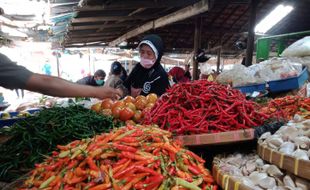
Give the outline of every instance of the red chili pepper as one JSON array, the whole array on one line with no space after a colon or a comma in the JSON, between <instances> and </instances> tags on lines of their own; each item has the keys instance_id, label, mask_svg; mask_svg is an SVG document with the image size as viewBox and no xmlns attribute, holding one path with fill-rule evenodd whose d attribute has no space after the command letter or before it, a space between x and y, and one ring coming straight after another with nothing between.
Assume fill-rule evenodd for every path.
<instances>
[{"instance_id":1,"label":"red chili pepper","mask_svg":"<svg viewBox=\"0 0 310 190\"><path fill-rule=\"evenodd\" d=\"M68 166L67 165L67 169L71 169L77 165L78 163L78 161L76 160L71 160Z\"/></svg>"},{"instance_id":2,"label":"red chili pepper","mask_svg":"<svg viewBox=\"0 0 310 190\"><path fill-rule=\"evenodd\" d=\"M174 175L175 173L175 167L170 167L169 171L167 172L171 175Z\"/></svg>"},{"instance_id":3,"label":"red chili pepper","mask_svg":"<svg viewBox=\"0 0 310 190\"><path fill-rule=\"evenodd\" d=\"M204 160L192 152L188 150L187 149L186 153L195 159L199 162L201 163L205 163L205 160Z\"/></svg>"},{"instance_id":4,"label":"red chili pepper","mask_svg":"<svg viewBox=\"0 0 310 190\"><path fill-rule=\"evenodd\" d=\"M121 159L114 164L114 166L122 165L123 164L127 162L129 160L127 158L123 158Z\"/></svg>"},{"instance_id":5,"label":"red chili pepper","mask_svg":"<svg viewBox=\"0 0 310 190\"><path fill-rule=\"evenodd\" d=\"M148 158L138 155L136 155L130 152L126 152L125 151L121 152L122 153L120 154L126 158L137 160L147 160Z\"/></svg>"},{"instance_id":6,"label":"red chili pepper","mask_svg":"<svg viewBox=\"0 0 310 190\"><path fill-rule=\"evenodd\" d=\"M87 157L86 160L87 163L90 169L95 171L99 171L99 169L95 163L92 159L91 157Z\"/></svg>"},{"instance_id":7,"label":"red chili pepper","mask_svg":"<svg viewBox=\"0 0 310 190\"><path fill-rule=\"evenodd\" d=\"M133 173L135 170L136 172L136 170L135 166L131 166L129 167L124 170L120 172L115 174L113 177L116 179L120 178L121 176L127 173Z\"/></svg>"},{"instance_id":8,"label":"red chili pepper","mask_svg":"<svg viewBox=\"0 0 310 190\"><path fill-rule=\"evenodd\" d=\"M139 142L139 140L137 138L133 137L124 137L120 140L121 142L132 143Z\"/></svg>"},{"instance_id":9,"label":"red chili pepper","mask_svg":"<svg viewBox=\"0 0 310 190\"><path fill-rule=\"evenodd\" d=\"M153 170L146 167L140 166L135 166L135 168L141 172L144 172L149 173L153 175L158 175L158 173Z\"/></svg>"},{"instance_id":10,"label":"red chili pepper","mask_svg":"<svg viewBox=\"0 0 310 190\"><path fill-rule=\"evenodd\" d=\"M159 99L150 112L146 113L147 116L144 121L145 124L157 123L162 128L180 134L195 134L233 130L255 127L261 125L267 117L256 111L255 107L257 107L254 102L248 101L242 93L229 87L204 80L190 82L188 83L178 84L169 89L166 95Z\"/></svg>"},{"instance_id":11,"label":"red chili pepper","mask_svg":"<svg viewBox=\"0 0 310 190\"><path fill-rule=\"evenodd\" d=\"M129 146L118 144L114 143L113 146L118 149L122 151L135 152L137 152L137 149Z\"/></svg>"},{"instance_id":12,"label":"red chili pepper","mask_svg":"<svg viewBox=\"0 0 310 190\"><path fill-rule=\"evenodd\" d=\"M196 170L198 169L190 165L187 165L188 168L190 172L191 172L196 175L200 175L202 173L198 170Z\"/></svg>"}]
</instances>

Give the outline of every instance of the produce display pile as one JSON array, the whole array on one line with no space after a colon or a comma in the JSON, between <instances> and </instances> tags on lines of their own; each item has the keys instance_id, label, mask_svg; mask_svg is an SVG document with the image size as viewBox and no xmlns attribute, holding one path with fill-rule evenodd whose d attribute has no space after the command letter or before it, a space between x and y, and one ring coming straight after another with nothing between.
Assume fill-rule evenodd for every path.
<instances>
[{"instance_id":1,"label":"produce display pile","mask_svg":"<svg viewBox=\"0 0 310 190\"><path fill-rule=\"evenodd\" d=\"M58 146L60 152L53 152L53 156L49 157L42 164L37 164L35 169L31 172L31 176L24 183L22 190L33 189L77 189L100 190L108 189L121 190L137 189L151 190L155 189L164 190L168 189L177 190L185 189L198 190L207 190L217 189L213 179L208 170L204 168L203 164L205 161L191 151L184 149L175 141L171 141L171 133L160 129L154 126L128 126L113 130L109 133L96 136L92 139L76 140L65 146Z\"/></svg>"},{"instance_id":2,"label":"produce display pile","mask_svg":"<svg viewBox=\"0 0 310 190\"><path fill-rule=\"evenodd\" d=\"M145 124L149 124L153 123L158 124L160 128L168 130L177 134L189 134L214 133L234 130L245 129L262 125L268 117L268 115L255 111L258 109L258 105L251 101L246 100L245 96L239 91L226 86L204 80L199 80L189 83L177 84L170 88L156 103L150 112L147 112L144 122Z\"/></svg>"},{"instance_id":3,"label":"produce display pile","mask_svg":"<svg viewBox=\"0 0 310 190\"><path fill-rule=\"evenodd\" d=\"M214 162L215 166L219 168L224 174L232 176L250 189L257 190L291 190L307 190L310 185L309 181L294 176L287 173L282 172L277 166L268 164L266 163L255 154L250 154L246 155L242 154L234 154L226 157L215 157Z\"/></svg>"},{"instance_id":4,"label":"produce display pile","mask_svg":"<svg viewBox=\"0 0 310 190\"><path fill-rule=\"evenodd\" d=\"M270 132L265 133L260 137L259 142L260 144L272 149L280 152L286 155L290 155L299 159L309 160L310 156L310 119L304 119L296 117L297 121L291 121L284 126L281 127L275 134L271 135Z\"/></svg>"},{"instance_id":5,"label":"produce display pile","mask_svg":"<svg viewBox=\"0 0 310 190\"><path fill-rule=\"evenodd\" d=\"M20 118L28 117L32 115L32 114L27 111L20 111L22 112L18 112L18 113L15 117L13 116L8 112L4 112L0 114L1 116L0 118L3 120L7 119Z\"/></svg>"},{"instance_id":6,"label":"produce display pile","mask_svg":"<svg viewBox=\"0 0 310 190\"><path fill-rule=\"evenodd\" d=\"M262 112L269 115L276 117L281 117L286 119L289 120L293 118L295 114L297 114L305 118L310 119L310 98L306 98L295 96L288 96L281 98L277 98L273 100L270 101L267 106L261 109Z\"/></svg>"},{"instance_id":7,"label":"produce display pile","mask_svg":"<svg viewBox=\"0 0 310 190\"><path fill-rule=\"evenodd\" d=\"M146 96L144 96L140 95L135 98L131 96L127 96L123 99L118 101L113 101L110 99L105 99L98 103L94 104L91 108L93 110L104 115L113 116L114 119L119 120L124 122L128 122L132 124L139 123L143 120L144 112L145 112L151 109L154 105L158 98L156 94L152 93Z\"/></svg>"},{"instance_id":8,"label":"produce display pile","mask_svg":"<svg viewBox=\"0 0 310 190\"><path fill-rule=\"evenodd\" d=\"M4 128L0 129L0 135L8 136L11 138L3 144L0 144L0 181L10 181L19 177L34 167L35 163L43 161L44 157L55 149L57 144L67 144L73 140L91 137L99 133L108 132L114 127L114 124L111 117L99 115L93 111L79 106L71 106L66 108L58 107L42 110L39 114L19 121L9 128Z\"/></svg>"}]
</instances>

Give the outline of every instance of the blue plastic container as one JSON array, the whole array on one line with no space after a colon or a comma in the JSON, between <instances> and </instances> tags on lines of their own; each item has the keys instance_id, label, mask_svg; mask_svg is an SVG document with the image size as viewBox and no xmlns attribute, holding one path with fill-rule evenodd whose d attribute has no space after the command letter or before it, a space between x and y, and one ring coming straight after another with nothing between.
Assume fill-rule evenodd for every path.
<instances>
[{"instance_id":1,"label":"blue plastic container","mask_svg":"<svg viewBox=\"0 0 310 190\"><path fill-rule=\"evenodd\" d=\"M300 88L307 81L309 76L308 75L307 68L304 68L300 74L300 75L296 77L292 77L284 79L277 80L271 81L268 82L269 88L271 92L278 92L292 90Z\"/></svg>"},{"instance_id":2,"label":"blue plastic container","mask_svg":"<svg viewBox=\"0 0 310 190\"><path fill-rule=\"evenodd\" d=\"M23 117L19 117L17 118L5 119L1 119L0 122L0 128L4 127L5 126L11 126L16 122L19 120L25 119ZM38 112L41 110L39 109L30 109L32 110L28 110L26 111L30 113L31 114L35 114L33 113ZM10 116L13 117L18 117L16 116L20 113L18 112L9 112ZM3 112L1 112L0 114L0 118L2 116Z\"/></svg>"},{"instance_id":3,"label":"blue plastic container","mask_svg":"<svg viewBox=\"0 0 310 190\"><path fill-rule=\"evenodd\" d=\"M244 86L234 87L234 88L238 89L243 93L253 93L254 91L261 92L266 90L266 86L265 83L263 84L257 84Z\"/></svg>"}]
</instances>

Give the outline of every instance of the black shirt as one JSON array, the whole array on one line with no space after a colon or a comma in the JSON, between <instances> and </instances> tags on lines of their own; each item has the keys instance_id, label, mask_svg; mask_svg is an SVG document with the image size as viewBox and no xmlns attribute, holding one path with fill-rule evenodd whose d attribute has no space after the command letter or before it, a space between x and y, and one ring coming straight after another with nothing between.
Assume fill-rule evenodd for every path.
<instances>
[{"instance_id":1,"label":"black shirt","mask_svg":"<svg viewBox=\"0 0 310 190\"><path fill-rule=\"evenodd\" d=\"M142 95L146 95L151 93L155 93L159 96L166 92L167 88L169 88L169 83L168 76L161 64L158 64L150 69L146 69L144 68L139 64L137 64L133 69L132 71L124 83L124 85L128 90L130 93L131 87L136 88L142 89L141 94Z\"/></svg>"},{"instance_id":2,"label":"black shirt","mask_svg":"<svg viewBox=\"0 0 310 190\"><path fill-rule=\"evenodd\" d=\"M102 85L98 85L95 80L94 77L95 76L89 76L85 77L77 81L78 85L79 84L94 86L104 86Z\"/></svg>"}]
</instances>

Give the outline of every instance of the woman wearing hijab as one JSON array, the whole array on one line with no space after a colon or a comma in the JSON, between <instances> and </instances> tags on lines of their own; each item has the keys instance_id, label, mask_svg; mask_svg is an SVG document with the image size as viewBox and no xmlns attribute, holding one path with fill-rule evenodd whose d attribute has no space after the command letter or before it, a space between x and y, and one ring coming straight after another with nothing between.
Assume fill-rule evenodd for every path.
<instances>
[{"instance_id":1,"label":"woman wearing hijab","mask_svg":"<svg viewBox=\"0 0 310 190\"><path fill-rule=\"evenodd\" d=\"M176 83L182 83L190 81L190 80L185 74L185 70L180 67L173 67L169 72L168 74L171 76L172 76L173 82Z\"/></svg>"},{"instance_id":2,"label":"woman wearing hijab","mask_svg":"<svg viewBox=\"0 0 310 190\"><path fill-rule=\"evenodd\" d=\"M122 72L122 68L123 68L120 62L116 61L114 61L111 65L110 74L107 80L104 85L115 89L120 89L126 94L128 93L126 88L123 85L123 80L121 78Z\"/></svg>"},{"instance_id":3,"label":"woman wearing hijab","mask_svg":"<svg viewBox=\"0 0 310 190\"><path fill-rule=\"evenodd\" d=\"M153 35L148 35L143 38L138 47L140 56L140 62L133 69L126 80L125 79L124 85L128 90L131 96L135 97L139 95L147 95L151 93L155 93L159 96L166 92L167 88L169 88L169 83L168 76L166 72L160 63L161 58L163 54L163 43L161 38L157 35L151 34Z\"/></svg>"}]
</instances>

